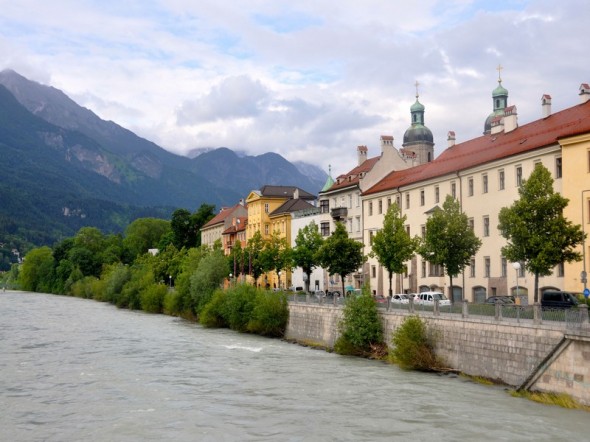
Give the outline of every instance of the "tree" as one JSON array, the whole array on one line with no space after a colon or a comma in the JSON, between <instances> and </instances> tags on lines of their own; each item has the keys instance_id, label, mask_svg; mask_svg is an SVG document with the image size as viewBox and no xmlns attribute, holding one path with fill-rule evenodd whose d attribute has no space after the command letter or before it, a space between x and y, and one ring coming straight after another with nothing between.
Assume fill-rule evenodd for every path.
<instances>
[{"instance_id":1,"label":"tree","mask_svg":"<svg viewBox=\"0 0 590 442\"><path fill-rule=\"evenodd\" d=\"M395 202L389 208L384 218L383 228L374 235L372 242L372 249L371 256L377 257L380 264L387 269L389 282L389 296L392 296L392 277L393 273L402 274L405 270L405 262L412 258L419 244L418 238L411 238L405 228L406 215L401 216L401 211Z\"/></svg>"},{"instance_id":2,"label":"tree","mask_svg":"<svg viewBox=\"0 0 590 442\"><path fill-rule=\"evenodd\" d=\"M52 251L47 245L39 248L34 249L27 253L22 265L19 276L19 281L23 290L39 292L50 292L53 283L54 271L54 260Z\"/></svg>"},{"instance_id":3,"label":"tree","mask_svg":"<svg viewBox=\"0 0 590 442\"><path fill-rule=\"evenodd\" d=\"M200 230L208 221L214 217L214 213L215 205L201 204L198 210L192 214L187 209L178 209L173 212L171 222L172 240L177 249L198 247L201 243L200 238Z\"/></svg>"},{"instance_id":4,"label":"tree","mask_svg":"<svg viewBox=\"0 0 590 442\"><path fill-rule=\"evenodd\" d=\"M264 244L260 231L256 231L252 237L248 241L245 256L247 257L248 273L254 278L254 285L257 285L257 281L258 279L264 271L264 265L262 252Z\"/></svg>"},{"instance_id":5,"label":"tree","mask_svg":"<svg viewBox=\"0 0 590 442\"><path fill-rule=\"evenodd\" d=\"M344 286L345 277L359 268L365 262L366 258L362 253L363 244L348 237L348 234L343 223L337 223L335 231L327 238L319 249L316 256L318 262L332 274L340 275L342 286L342 293L345 293Z\"/></svg>"},{"instance_id":6,"label":"tree","mask_svg":"<svg viewBox=\"0 0 590 442\"><path fill-rule=\"evenodd\" d=\"M443 266L450 279L450 297L452 301L453 280L470 262L471 258L476 254L481 245L481 241L469 226L467 215L461 211L459 202L448 194L443 204L443 209L435 211L427 221L425 238L418 250L419 254L426 260L434 264Z\"/></svg>"},{"instance_id":7,"label":"tree","mask_svg":"<svg viewBox=\"0 0 590 442\"><path fill-rule=\"evenodd\" d=\"M509 207L502 208L499 214L499 223L498 228L503 237L507 239L508 244L502 248L503 255L512 262L522 262L527 270L534 274L534 303L538 302L538 277L550 275L553 267L561 263L581 260L581 254L574 249L584 240L584 234L580 225L574 225L563 216L563 209L568 205L568 200L554 191L552 178L549 170L542 165L537 165L528 180L524 180L519 190L520 198Z\"/></svg>"},{"instance_id":8,"label":"tree","mask_svg":"<svg viewBox=\"0 0 590 442\"><path fill-rule=\"evenodd\" d=\"M81 271L84 276L93 276L98 278L102 272L103 258L106 244L104 235L100 230L94 227L83 227L78 231L73 240L73 244L68 253L68 259Z\"/></svg>"},{"instance_id":9,"label":"tree","mask_svg":"<svg viewBox=\"0 0 590 442\"><path fill-rule=\"evenodd\" d=\"M134 221L126 228L125 233L124 245L129 251L131 258L134 259L139 255L146 253L151 248L157 248L163 236L167 234L170 230L170 222L166 220L154 218L139 218Z\"/></svg>"},{"instance_id":10,"label":"tree","mask_svg":"<svg viewBox=\"0 0 590 442\"><path fill-rule=\"evenodd\" d=\"M305 285L305 291L309 292L312 271L319 264L316 257L317 253L324 241L319 231L317 224L314 221L299 230L295 242L295 247L292 251L293 266L301 267L306 276Z\"/></svg>"},{"instance_id":11,"label":"tree","mask_svg":"<svg viewBox=\"0 0 590 442\"><path fill-rule=\"evenodd\" d=\"M267 241L265 241L261 256L263 271L274 271L277 275L282 270L291 266L289 265L290 257L290 248L285 237L281 237L280 232L275 231Z\"/></svg>"}]
</instances>

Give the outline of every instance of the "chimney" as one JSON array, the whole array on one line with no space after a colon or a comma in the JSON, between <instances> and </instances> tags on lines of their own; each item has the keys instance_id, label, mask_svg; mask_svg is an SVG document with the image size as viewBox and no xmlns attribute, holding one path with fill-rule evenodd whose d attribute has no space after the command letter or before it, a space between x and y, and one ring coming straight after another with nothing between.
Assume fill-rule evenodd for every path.
<instances>
[{"instance_id":1,"label":"chimney","mask_svg":"<svg viewBox=\"0 0 590 442\"><path fill-rule=\"evenodd\" d=\"M590 100L590 85L587 83L582 83L579 88L580 92L579 94L580 98L580 102L581 104L585 103Z\"/></svg>"},{"instance_id":2,"label":"chimney","mask_svg":"<svg viewBox=\"0 0 590 442\"><path fill-rule=\"evenodd\" d=\"M502 132L504 127L504 120L502 116L499 115L494 117L491 121L491 130L490 132L492 135L495 134Z\"/></svg>"},{"instance_id":3,"label":"chimney","mask_svg":"<svg viewBox=\"0 0 590 442\"><path fill-rule=\"evenodd\" d=\"M299 199L300 195L299 192L299 188L295 188L294 192L293 193L293 199Z\"/></svg>"},{"instance_id":4,"label":"chimney","mask_svg":"<svg viewBox=\"0 0 590 442\"><path fill-rule=\"evenodd\" d=\"M551 96L545 93L542 97L542 110L543 118L548 118L551 114Z\"/></svg>"},{"instance_id":5,"label":"chimney","mask_svg":"<svg viewBox=\"0 0 590 442\"><path fill-rule=\"evenodd\" d=\"M359 146L357 147L358 161L358 165L360 165L366 161L367 159L368 148L365 146Z\"/></svg>"},{"instance_id":6,"label":"chimney","mask_svg":"<svg viewBox=\"0 0 590 442\"><path fill-rule=\"evenodd\" d=\"M387 148L392 148L393 146L393 136L383 135L382 134L380 138L381 142L381 155L385 152Z\"/></svg>"},{"instance_id":7,"label":"chimney","mask_svg":"<svg viewBox=\"0 0 590 442\"><path fill-rule=\"evenodd\" d=\"M504 132L506 133L510 132L514 130L518 127L517 116L517 110L515 105L507 107L504 111Z\"/></svg>"},{"instance_id":8,"label":"chimney","mask_svg":"<svg viewBox=\"0 0 590 442\"><path fill-rule=\"evenodd\" d=\"M447 139L448 143L448 146L449 148L454 146L456 140L455 133L454 131L450 131L449 130Z\"/></svg>"}]
</instances>

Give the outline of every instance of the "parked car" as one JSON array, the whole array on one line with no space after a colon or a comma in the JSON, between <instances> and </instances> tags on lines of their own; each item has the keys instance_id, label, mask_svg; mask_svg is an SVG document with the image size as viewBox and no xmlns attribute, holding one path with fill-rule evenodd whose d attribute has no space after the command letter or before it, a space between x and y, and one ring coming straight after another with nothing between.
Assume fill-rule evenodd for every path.
<instances>
[{"instance_id":1,"label":"parked car","mask_svg":"<svg viewBox=\"0 0 590 442\"><path fill-rule=\"evenodd\" d=\"M406 294L393 294L392 297L391 301L392 303L401 304L408 304L409 302L409 296Z\"/></svg>"},{"instance_id":2,"label":"parked car","mask_svg":"<svg viewBox=\"0 0 590 442\"><path fill-rule=\"evenodd\" d=\"M447 306L451 304L449 298L448 300L443 293L439 292L431 291L426 292L421 292L415 301L416 304L427 305L434 305L434 301L437 300L439 301L439 306Z\"/></svg>"},{"instance_id":3,"label":"parked car","mask_svg":"<svg viewBox=\"0 0 590 442\"><path fill-rule=\"evenodd\" d=\"M558 309L565 309L575 307L578 305L578 300L574 294L569 292L559 291L546 291L542 293L541 302L542 308L547 309L551 308Z\"/></svg>"},{"instance_id":4,"label":"parked car","mask_svg":"<svg viewBox=\"0 0 590 442\"><path fill-rule=\"evenodd\" d=\"M375 295L374 298L375 302L381 304L387 303L387 298L386 298L382 295Z\"/></svg>"},{"instance_id":5,"label":"parked car","mask_svg":"<svg viewBox=\"0 0 590 442\"><path fill-rule=\"evenodd\" d=\"M487 298L485 302L487 304L497 304L495 303L504 304L515 304L515 301L513 296L492 296L488 298Z\"/></svg>"},{"instance_id":6,"label":"parked car","mask_svg":"<svg viewBox=\"0 0 590 442\"><path fill-rule=\"evenodd\" d=\"M319 299L320 298L322 298L326 296L326 293L322 290L317 290L312 292L312 295Z\"/></svg>"},{"instance_id":7,"label":"parked car","mask_svg":"<svg viewBox=\"0 0 590 442\"><path fill-rule=\"evenodd\" d=\"M340 297L341 295L340 291L336 290L332 290L334 291L326 291L326 295L329 297Z\"/></svg>"}]
</instances>

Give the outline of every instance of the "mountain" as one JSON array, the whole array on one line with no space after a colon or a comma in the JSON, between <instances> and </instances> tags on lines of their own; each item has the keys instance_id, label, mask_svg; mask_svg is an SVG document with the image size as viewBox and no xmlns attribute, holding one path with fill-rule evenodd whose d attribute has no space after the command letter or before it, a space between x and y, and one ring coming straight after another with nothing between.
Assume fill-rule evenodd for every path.
<instances>
[{"instance_id":1,"label":"mountain","mask_svg":"<svg viewBox=\"0 0 590 442\"><path fill-rule=\"evenodd\" d=\"M78 105L60 90L30 81L13 71L0 71L0 207L0 244L8 237L22 236L35 245L48 244L58 238L71 235L84 225L96 226L105 231L119 231L136 217L153 216L168 217L175 208L186 208L193 211L203 203L213 204L219 207L234 204L253 190L268 184L296 185L312 193L318 193L325 179L303 173L281 156L273 153L256 156L241 156L227 148L207 150L193 159L176 155L110 121L103 121L91 111Z\"/></svg>"}]
</instances>

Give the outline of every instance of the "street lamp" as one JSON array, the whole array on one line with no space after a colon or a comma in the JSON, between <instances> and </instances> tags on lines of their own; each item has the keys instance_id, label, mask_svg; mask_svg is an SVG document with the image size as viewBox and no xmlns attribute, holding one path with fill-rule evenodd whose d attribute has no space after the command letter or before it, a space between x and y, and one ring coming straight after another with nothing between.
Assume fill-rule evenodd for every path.
<instances>
[{"instance_id":1,"label":"street lamp","mask_svg":"<svg viewBox=\"0 0 590 442\"><path fill-rule=\"evenodd\" d=\"M278 271L278 287L280 291L281 285L281 271Z\"/></svg>"},{"instance_id":2,"label":"street lamp","mask_svg":"<svg viewBox=\"0 0 590 442\"><path fill-rule=\"evenodd\" d=\"M171 274L170 276L169 274L169 285L171 289L172 287L172 282L171 284L172 278Z\"/></svg>"},{"instance_id":3,"label":"street lamp","mask_svg":"<svg viewBox=\"0 0 590 442\"><path fill-rule=\"evenodd\" d=\"M516 274L516 303L520 303L519 300L519 286L518 282L519 272L521 268L521 264L519 262L516 262L512 263L512 265L515 270Z\"/></svg>"},{"instance_id":4,"label":"street lamp","mask_svg":"<svg viewBox=\"0 0 590 442\"><path fill-rule=\"evenodd\" d=\"M231 272L229 275L229 284L231 288L233 274Z\"/></svg>"}]
</instances>

